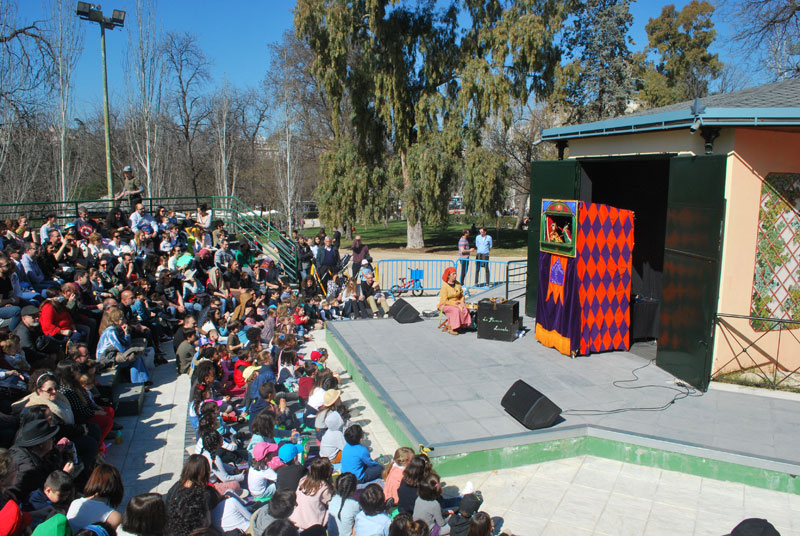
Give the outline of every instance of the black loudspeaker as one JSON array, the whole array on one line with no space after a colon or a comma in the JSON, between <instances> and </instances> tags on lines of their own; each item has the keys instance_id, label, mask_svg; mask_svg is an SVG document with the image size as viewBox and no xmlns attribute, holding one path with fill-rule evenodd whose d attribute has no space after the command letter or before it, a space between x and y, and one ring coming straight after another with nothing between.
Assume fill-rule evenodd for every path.
<instances>
[{"instance_id":1,"label":"black loudspeaker","mask_svg":"<svg viewBox=\"0 0 800 536\"><path fill-rule=\"evenodd\" d=\"M503 397L501 404L505 410L525 427L533 430L552 426L560 416L562 410L547 397L522 380L517 380L506 393Z\"/></svg>"},{"instance_id":2,"label":"black loudspeaker","mask_svg":"<svg viewBox=\"0 0 800 536\"><path fill-rule=\"evenodd\" d=\"M402 298L398 298L390 308L388 315L393 318L398 322L402 324L416 322L421 320L419 312L415 308Z\"/></svg>"}]
</instances>

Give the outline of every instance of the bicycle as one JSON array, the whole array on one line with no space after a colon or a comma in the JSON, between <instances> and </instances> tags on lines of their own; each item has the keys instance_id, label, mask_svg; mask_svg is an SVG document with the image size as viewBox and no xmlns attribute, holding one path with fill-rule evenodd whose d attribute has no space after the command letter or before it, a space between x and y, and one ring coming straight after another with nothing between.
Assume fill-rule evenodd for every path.
<instances>
[{"instance_id":1,"label":"bicycle","mask_svg":"<svg viewBox=\"0 0 800 536\"><path fill-rule=\"evenodd\" d=\"M400 285L396 284L391 287L390 291L394 297L400 296L405 292L410 292L413 296L417 297L422 295L424 290L422 286L422 281L424 277L424 271L420 269L410 269L410 278L400 277L398 278Z\"/></svg>"}]
</instances>

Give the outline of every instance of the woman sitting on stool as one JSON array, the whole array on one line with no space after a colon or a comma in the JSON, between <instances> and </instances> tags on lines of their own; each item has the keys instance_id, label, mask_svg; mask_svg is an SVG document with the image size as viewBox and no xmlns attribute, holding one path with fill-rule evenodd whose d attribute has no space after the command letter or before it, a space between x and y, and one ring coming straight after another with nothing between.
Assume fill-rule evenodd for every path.
<instances>
[{"instance_id":1,"label":"woman sitting on stool","mask_svg":"<svg viewBox=\"0 0 800 536\"><path fill-rule=\"evenodd\" d=\"M472 323L471 315L467 309L464 294L461 285L456 282L456 268L450 267L444 271L442 278L444 282L440 291L440 298L438 309L444 313L447 317L449 325L448 333L454 335L458 334L458 329L465 327L470 327Z\"/></svg>"}]
</instances>

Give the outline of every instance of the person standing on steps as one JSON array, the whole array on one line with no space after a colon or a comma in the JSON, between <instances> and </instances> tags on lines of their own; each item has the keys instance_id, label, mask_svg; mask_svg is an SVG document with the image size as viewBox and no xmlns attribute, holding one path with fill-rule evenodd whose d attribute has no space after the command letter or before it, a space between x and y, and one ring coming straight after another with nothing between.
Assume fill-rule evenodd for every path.
<instances>
[{"instance_id":1,"label":"person standing on steps","mask_svg":"<svg viewBox=\"0 0 800 536\"><path fill-rule=\"evenodd\" d=\"M481 261L489 261L489 254L492 247L492 237L487 234L486 228L482 226L479 231L479 235L475 237L476 260L480 261L476 263L475 286L478 286L481 267L485 268L486 281L485 285L490 287L490 271L488 262L480 262Z\"/></svg>"}]
</instances>

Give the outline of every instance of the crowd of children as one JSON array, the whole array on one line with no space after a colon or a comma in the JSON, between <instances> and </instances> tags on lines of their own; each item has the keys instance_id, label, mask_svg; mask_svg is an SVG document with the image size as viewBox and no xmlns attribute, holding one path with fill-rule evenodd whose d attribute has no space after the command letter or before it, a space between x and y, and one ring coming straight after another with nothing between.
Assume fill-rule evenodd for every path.
<instances>
[{"instance_id":1,"label":"crowd of children","mask_svg":"<svg viewBox=\"0 0 800 536\"><path fill-rule=\"evenodd\" d=\"M312 331L330 320L383 315L388 308L367 259L362 259L359 280L343 284L340 274L330 273L322 281L308 274L294 291L275 263L248 244L228 236L223 225L213 224L206 206L184 221L161 206L153 217L137 202L129 219L116 206L105 220L92 218L82 206L78 218L61 229L50 216L37 234L23 217L14 225L0 225L0 414L0 536L85 536L316 535L393 536L451 534L486 536L492 532L478 510L480 495L467 490L462 498L443 500L440 482L427 457L403 446L391 460L375 459L363 443L364 432L343 403L337 375L326 366L326 351L306 349ZM97 384L101 371L116 371L119 380L149 387L154 368L167 363L164 344L173 344L177 372L192 377L187 413L197 441L177 481L164 496L153 493L136 495L121 509L125 493L121 472L103 459L116 429L112 387ZM328 264L333 240L321 238L318 245L297 245L322 251L314 256Z\"/></svg>"}]
</instances>

